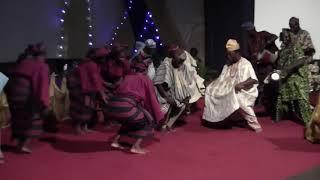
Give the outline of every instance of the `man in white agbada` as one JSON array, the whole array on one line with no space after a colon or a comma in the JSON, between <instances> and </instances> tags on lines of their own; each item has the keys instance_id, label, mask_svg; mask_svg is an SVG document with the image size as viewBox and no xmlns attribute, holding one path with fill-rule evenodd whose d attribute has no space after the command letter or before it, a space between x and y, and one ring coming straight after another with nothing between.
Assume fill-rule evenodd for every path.
<instances>
[{"instance_id":1,"label":"man in white agbada","mask_svg":"<svg viewBox=\"0 0 320 180\"><path fill-rule=\"evenodd\" d=\"M156 87L157 91L158 99L161 105L162 111L169 114L171 113L171 110L177 113L166 122L162 128L170 129L175 121L187 107L187 114L190 113L188 106L193 103L199 100L202 96L205 87L203 83L205 81L197 73L196 68L196 62L189 53L181 49L177 45L172 45L169 50L170 57L165 58L164 60L158 68L154 79L154 83Z\"/></svg>"},{"instance_id":2,"label":"man in white agbada","mask_svg":"<svg viewBox=\"0 0 320 180\"><path fill-rule=\"evenodd\" d=\"M250 127L257 132L261 132L262 129L257 119L253 109L254 104L258 94L257 86L258 84L257 78L253 68L250 62L246 59L241 56L239 51L240 47L236 40L231 39L227 41L226 47L229 61L223 68L222 72L218 78L207 87L205 95L205 106L203 115L203 119L208 122L213 124L217 123L222 122L228 119L230 115L239 110L239 111Z\"/></svg>"}]
</instances>

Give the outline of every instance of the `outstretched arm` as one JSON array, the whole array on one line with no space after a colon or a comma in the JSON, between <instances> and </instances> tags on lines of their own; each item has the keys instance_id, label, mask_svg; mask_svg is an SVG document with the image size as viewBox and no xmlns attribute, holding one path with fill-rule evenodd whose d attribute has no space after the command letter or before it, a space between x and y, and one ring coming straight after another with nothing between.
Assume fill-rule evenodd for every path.
<instances>
[{"instance_id":1,"label":"outstretched arm","mask_svg":"<svg viewBox=\"0 0 320 180\"><path fill-rule=\"evenodd\" d=\"M243 88L243 90L247 90L251 89L254 85L259 83L257 80L253 79L251 77L247 79L247 80L236 85L235 88L236 92L238 92L242 90Z\"/></svg>"}]
</instances>

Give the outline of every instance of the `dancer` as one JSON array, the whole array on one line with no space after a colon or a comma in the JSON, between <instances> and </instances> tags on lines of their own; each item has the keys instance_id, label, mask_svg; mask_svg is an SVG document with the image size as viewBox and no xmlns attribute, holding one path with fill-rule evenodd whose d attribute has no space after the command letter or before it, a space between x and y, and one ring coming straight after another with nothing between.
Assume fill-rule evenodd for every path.
<instances>
[{"instance_id":1,"label":"dancer","mask_svg":"<svg viewBox=\"0 0 320 180\"><path fill-rule=\"evenodd\" d=\"M32 152L29 146L30 141L34 138L39 136L42 132L42 125L41 114L46 115L50 112L49 103L49 68L45 61L46 51L43 44L41 43L34 45L30 45L25 51L25 58L18 63L9 73L10 80L8 84L7 96L10 109L12 116L12 138L18 141L17 145L20 151L26 153L30 153Z\"/></svg>"},{"instance_id":2,"label":"dancer","mask_svg":"<svg viewBox=\"0 0 320 180\"><path fill-rule=\"evenodd\" d=\"M205 106L203 115L204 123L209 124L214 126L224 124L222 123L228 124L231 120L235 120L229 118L232 114L236 112L240 112L242 116L247 122L247 123L253 130L260 133L262 129L258 121L253 109L254 103L258 95L257 84L258 86L258 81L256 75L252 66L250 62L241 56L240 51L240 47L236 40L231 39L227 41L226 48L227 49L228 61L217 80L211 83L207 88L205 96Z\"/></svg>"},{"instance_id":3,"label":"dancer","mask_svg":"<svg viewBox=\"0 0 320 180\"><path fill-rule=\"evenodd\" d=\"M139 72L135 72L124 77L124 78L117 89L115 94L110 98L107 105L104 109L105 109L105 113L108 118L119 121L121 123L121 127L118 133L114 139L111 145L112 147L121 149L125 148L120 145L119 141L122 136L126 136L137 139L133 145L130 150L133 153L140 154L144 154L148 152L141 147L142 141L149 136L153 135L153 130L156 125L159 121L163 119L164 115L161 111L160 106L158 102L155 94L155 90L152 81L144 74ZM146 69L143 70L146 72Z\"/></svg>"},{"instance_id":4,"label":"dancer","mask_svg":"<svg viewBox=\"0 0 320 180\"><path fill-rule=\"evenodd\" d=\"M73 71L68 80L68 87L70 95L70 116L75 122L76 131L79 135L85 132L91 132L88 128L88 123L91 121L95 114L96 106L96 100L101 99L106 104L106 95L104 91L103 82L100 72L100 69L97 64L100 58L96 56L97 49L91 49L87 54L86 58L81 62L77 68Z\"/></svg>"}]
</instances>

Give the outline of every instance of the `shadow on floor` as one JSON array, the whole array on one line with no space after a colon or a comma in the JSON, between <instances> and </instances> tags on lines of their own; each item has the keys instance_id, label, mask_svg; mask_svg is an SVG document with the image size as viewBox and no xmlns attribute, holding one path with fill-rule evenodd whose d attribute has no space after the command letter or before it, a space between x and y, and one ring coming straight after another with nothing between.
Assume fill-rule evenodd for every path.
<instances>
[{"instance_id":1,"label":"shadow on floor","mask_svg":"<svg viewBox=\"0 0 320 180\"><path fill-rule=\"evenodd\" d=\"M106 141L83 140L70 140L54 137L52 138L45 138L41 139L42 142L46 142L50 144L55 150L70 153L86 153L103 152L108 150L108 142Z\"/></svg>"},{"instance_id":2,"label":"shadow on floor","mask_svg":"<svg viewBox=\"0 0 320 180\"><path fill-rule=\"evenodd\" d=\"M311 153L320 153L320 146L311 144L306 141L297 140L297 138L271 138L267 139L269 141L273 144L279 148L279 150L288 151L302 152Z\"/></svg>"},{"instance_id":3,"label":"shadow on floor","mask_svg":"<svg viewBox=\"0 0 320 180\"><path fill-rule=\"evenodd\" d=\"M288 178L288 180L319 180L320 178L320 166L316 167L312 169L298 175L294 176Z\"/></svg>"}]
</instances>

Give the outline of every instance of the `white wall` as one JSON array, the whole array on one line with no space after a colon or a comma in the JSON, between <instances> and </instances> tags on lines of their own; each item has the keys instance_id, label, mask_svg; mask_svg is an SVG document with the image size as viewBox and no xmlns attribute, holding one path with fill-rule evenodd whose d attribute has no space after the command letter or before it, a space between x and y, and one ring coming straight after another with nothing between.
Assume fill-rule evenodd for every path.
<instances>
[{"instance_id":1,"label":"white wall","mask_svg":"<svg viewBox=\"0 0 320 180\"><path fill-rule=\"evenodd\" d=\"M277 35L281 32L282 28L288 28L289 22L290 17L294 16L299 18L300 22L301 28L307 30L311 35L314 45L316 49L316 55L313 57L320 60L320 1L319 0L255 0L255 26L258 31L262 30L266 30Z\"/></svg>"}]
</instances>

